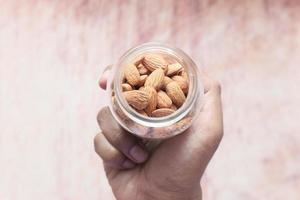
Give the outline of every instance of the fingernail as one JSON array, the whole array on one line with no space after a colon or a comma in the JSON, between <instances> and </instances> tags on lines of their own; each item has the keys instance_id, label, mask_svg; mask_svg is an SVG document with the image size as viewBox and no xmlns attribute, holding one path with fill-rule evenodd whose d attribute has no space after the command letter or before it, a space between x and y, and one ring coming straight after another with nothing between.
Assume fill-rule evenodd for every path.
<instances>
[{"instance_id":1,"label":"fingernail","mask_svg":"<svg viewBox=\"0 0 300 200\"><path fill-rule=\"evenodd\" d=\"M99 86L103 89L106 89L107 83L107 81L111 67L112 66L107 66L109 67L106 67L102 73L99 81L98 82Z\"/></svg>"},{"instance_id":2,"label":"fingernail","mask_svg":"<svg viewBox=\"0 0 300 200\"><path fill-rule=\"evenodd\" d=\"M98 84L100 87L101 88L105 90L107 86L107 76L103 76L99 79Z\"/></svg>"},{"instance_id":3,"label":"fingernail","mask_svg":"<svg viewBox=\"0 0 300 200\"><path fill-rule=\"evenodd\" d=\"M133 168L135 165L136 164L131 161L127 159L126 162L125 160L122 166L125 168L130 169L128 168Z\"/></svg>"},{"instance_id":4,"label":"fingernail","mask_svg":"<svg viewBox=\"0 0 300 200\"><path fill-rule=\"evenodd\" d=\"M133 158L136 162L140 163L144 162L147 158L148 157L148 153L144 150L138 145L136 144L130 151L129 153Z\"/></svg>"}]
</instances>

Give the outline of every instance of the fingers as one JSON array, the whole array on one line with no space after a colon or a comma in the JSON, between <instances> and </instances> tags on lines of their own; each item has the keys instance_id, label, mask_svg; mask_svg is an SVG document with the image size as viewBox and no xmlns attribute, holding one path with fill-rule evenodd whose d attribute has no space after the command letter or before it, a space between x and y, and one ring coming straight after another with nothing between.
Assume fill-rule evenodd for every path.
<instances>
[{"instance_id":1,"label":"fingers","mask_svg":"<svg viewBox=\"0 0 300 200\"><path fill-rule=\"evenodd\" d=\"M202 138L204 142L204 145L206 145L206 149L211 150L209 151L214 152L218 146L223 136L223 114L222 109L221 88L220 83L206 76L207 77L203 77L203 81L205 85L206 91L204 98L204 103L199 119L200 123L201 121L201 125L195 125L202 133Z\"/></svg>"},{"instance_id":2,"label":"fingers","mask_svg":"<svg viewBox=\"0 0 300 200\"><path fill-rule=\"evenodd\" d=\"M205 93L203 99L203 106L199 114L199 118L194 122L193 126L184 133L170 139L164 142L152 157L151 161L154 160L155 164L161 166L161 171L172 176L172 174L179 174L184 172L187 174L183 178L185 181L194 180L198 182L211 158L216 150L222 137L223 129L221 95L221 89L219 83L202 74L201 79L205 89ZM172 155L168 157L163 155ZM174 166L179 166L176 168L172 167ZM170 170L171 167L174 170Z\"/></svg>"},{"instance_id":3,"label":"fingers","mask_svg":"<svg viewBox=\"0 0 300 200\"><path fill-rule=\"evenodd\" d=\"M105 90L107 86L107 81L111 67L113 66L110 65L106 67L103 72L99 80L99 83L98 83L100 87L101 88Z\"/></svg>"},{"instance_id":4,"label":"fingers","mask_svg":"<svg viewBox=\"0 0 300 200\"><path fill-rule=\"evenodd\" d=\"M203 114L200 117L200 121L204 121L206 123L202 123L202 129L205 129L205 132L211 132L210 136L216 137L216 141L217 141L221 139L223 134L223 116L222 109L221 90L221 86L219 82L209 77L202 71L201 70L200 77L204 87L205 92L204 99L204 105L202 110Z\"/></svg>"},{"instance_id":5,"label":"fingers","mask_svg":"<svg viewBox=\"0 0 300 200\"><path fill-rule=\"evenodd\" d=\"M95 138L95 150L104 161L107 164L113 167L121 169L122 168L129 168L133 167L137 163L142 163L146 161L148 157L148 153L139 142L137 138L130 134L120 127L113 117L108 107L104 107L99 113L97 117L98 122L101 129L102 129L102 133L97 135ZM107 85L107 81L109 73L111 66L108 66L104 71L99 80L99 85L102 89L106 89Z\"/></svg>"},{"instance_id":6,"label":"fingers","mask_svg":"<svg viewBox=\"0 0 300 200\"><path fill-rule=\"evenodd\" d=\"M106 138L108 142L128 158L134 162L137 163L142 163L147 160L148 156L148 152L142 147L137 138L130 134L120 127L113 117L108 107L105 107L99 112L98 117L98 122L105 138Z\"/></svg>"},{"instance_id":7,"label":"fingers","mask_svg":"<svg viewBox=\"0 0 300 200\"><path fill-rule=\"evenodd\" d=\"M123 154L110 144L102 133L98 133L94 139L94 145L96 153L102 158L105 165L115 168L120 169L129 169L134 167L136 165L130 159L126 158Z\"/></svg>"},{"instance_id":8,"label":"fingers","mask_svg":"<svg viewBox=\"0 0 300 200\"><path fill-rule=\"evenodd\" d=\"M209 88L204 98L205 98L205 102L204 106L203 111L206 112L206 118L211 122L207 124L212 124L215 126L213 126L217 133L218 132L223 132L219 129L223 129L222 116L223 116L222 111L221 89L220 83L214 80L210 79L207 78L209 82Z\"/></svg>"},{"instance_id":9,"label":"fingers","mask_svg":"<svg viewBox=\"0 0 300 200\"><path fill-rule=\"evenodd\" d=\"M199 74L200 74L200 78L204 88L204 91L205 93L210 92L217 94L215 95L219 94L220 96L221 92L221 87L219 82L215 80L214 80L207 75L202 69Z\"/></svg>"}]
</instances>

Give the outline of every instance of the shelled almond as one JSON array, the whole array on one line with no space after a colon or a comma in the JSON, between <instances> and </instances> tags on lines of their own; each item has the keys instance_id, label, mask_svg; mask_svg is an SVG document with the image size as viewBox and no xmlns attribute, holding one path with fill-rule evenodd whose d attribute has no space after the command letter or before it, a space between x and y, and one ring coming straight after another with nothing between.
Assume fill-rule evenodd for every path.
<instances>
[{"instance_id":1,"label":"shelled almond","mask_svg":"<svg viewBox=\"0 0 300 200\"><path fill-rule=\"evenodd\" d=\"M140 74L137 68L134 64L129 64L131 65L127 65L124 72L125 79L127 80L127 83L133 86L138 85L140 81Z\"/></svg>"},{"instance_id":2,"label":"shelled almond","mask_svg":"<svg viewBox=\"0 0 300 200\"><path fill-rule=\"evenodd\" d=\"M182 90L177 82L174 81L170 83L166 86L166 92L167 94L175 105L178 107L180 107L184 103L186 98Z\"/></svg>"},{"instance_id":3,"label":"shelled almond","mask_svg":"<svg viewBox=\"0 0 300 200\"><path fill-rule=\"evenodd\" d=\"M153 117L162 117L167 116L175 112L174 110L167 108L160 108L162 109L157 109L152 112L151 115Z\"/></svg>"},{"instance_id":4,"label":"shelled almond","mask_svg":"<svg viewBox=\"0 0 300 200\"><path fill-rule=\"evenodd\" d=\"M146 54L148 55L141 56L125 67L122 85L123 95L128 104L134 108L140 115L151 117L164 117L172 114L185 103L188 94L189 84L188 75L183 65L173 59L169 59L159 54Z\"/></svg>"},{"instance_id":5,"label":"shelled almond","mask_svg":"<svg viewBox=\"0 0 300 200\"><path fill-rule=\"evenodd\" d=\"M152 72L157 69L160 68L164 70L164 72L167 68L168 64L162 56L153 54L154 55L147 55L143 58L141 63L149 70Z\"/></svg>"},{"instance_id":6,"label":"shelled almond","mask_svg":"<svg viewBox=\"0 0 300 200\"><path fill-rule=\"evenodd\" d=\"M143 110L148 114L146 115L151 115L152 112L156 109L157 105L157 93L156 89L153 89L155 88L148 86L146 86L141 90L144 91L149 95L149 101L148 106Z\"/></svg>"},{"instance_id":7,"label":"shelled almond","mask_svg":"<svg viewBox=\"0 0 300 200\"><path fill-rule=\"evenodd\" d=\"M125 91L131 91L132 90L132 86L131 85L127 83L123 83L122 86L122 90Z\"/></svg>"},{"instance_id":8,"label":"shelled almond","mask_svg":"<svg viewBox=\"0 0 300 200\"><path fill-rule=\"evenodd\" d=\"M172 77L172 81L173 79L180 87L185 94L187 93L189 88L188 85L188 79L187 81L184 77L176 75Z\"/></svg>"},{"instance_id":9,"label":"shelled almond","mask_svg":"<svg viewBox=\"0 0 300 200\"><path fill-rule=\"evenodd\" d=\"M170 108L172 105L172 100L170 98L164 91L160 90L158 93L157 100L157 108Z\"/></svg>"}]
</instances>

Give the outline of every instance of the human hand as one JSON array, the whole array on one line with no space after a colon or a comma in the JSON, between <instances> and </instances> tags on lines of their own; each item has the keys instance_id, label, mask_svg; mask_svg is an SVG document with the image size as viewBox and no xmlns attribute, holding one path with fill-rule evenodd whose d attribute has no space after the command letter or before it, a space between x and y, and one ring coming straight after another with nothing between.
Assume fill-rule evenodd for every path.
<instances>
[{"instance_id":1,"label":"human hand","mask_svg":"<svg viewBox=\"0 0 300 200\"><path fill-rule=\"evenodd\" d=\"M219 84L202 73L200 77L204 86L205 93L203 106L197 119L189 129L184 133L164 141L151 153L147 151L138 138L122 129L113 117L108 107L101 109L98 115L97 119L102 132L97 135L94 140L95 150L100 157L102 158L109 183L115 196L119 200L197 200L201 199L201 190L200 181L205 169L217 148L223 136L223 126L221 96L221 89ZM102 89L106 89L107 71L101 77L99 84Z\"/></svg>"}]
</instances>

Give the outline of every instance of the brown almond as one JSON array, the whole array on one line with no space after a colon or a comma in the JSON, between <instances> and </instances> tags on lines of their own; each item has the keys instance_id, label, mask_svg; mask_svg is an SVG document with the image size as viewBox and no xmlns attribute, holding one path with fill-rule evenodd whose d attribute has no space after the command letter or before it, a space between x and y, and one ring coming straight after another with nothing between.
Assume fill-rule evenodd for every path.
<instances>
[{"instance_id":1,"label":"brown almond","mask_svg":"<svg viewBox=\"0 0 300 200\"><path fill-rule=\"evenodd\" d=\"M130 84L124 83L122 85L122 91L131 91L132 90L132 86Z\"/></svg>"},{"instance_id":2,"label":"brown almond","mask_svg":"<svg viewBox=\"0 0 300 200\"><path fill-rule=\"evenodd\" d=\"M173 81L170 77L166 76L165 75L162 85L162 89L165 89L167 84Z\"/></svg>"},{"instance_id":3,"label":"brown almond","mask_svg":"<svg viewBox=\"0 0 300 200\"><path fill-rule=\"evenodd\" d=\"M138 89L141 90L142 90L146 87L142 86Z\"/></svg>"},{"instance_id":4,"label":"brown almond","mask_svg":"<svg viewBox=\"0 0 300 200\"><path fill-rule=\"evenodd\" d=\"M145 91L149 96L149 102L148 106L143 110L149 115L151 115L151 113L156 109L157 105L158 97L157 97L158 95L156 91L153 87L151 87L147 86L143 88L142 91Z\"/></svg>"},{"instance_id":5,"label":"brown almond","mask_svg":"<svg viewBox=\"0 0 300 200\"><path fill-rule=\"evenodd\" d=\"M173 63L175 64L168 65L166 75L168 76L172 76L177 74L183 69L182 65L181 65L178 63Z\"/></svg>"},{"instance_id":6,"label":"brown almond","mask_svg":"<svg viewBox=\"0 0 300 200\"><path fill-rule=\"evenodd\" d=\"M166 92L167 94L175 105L178 107L179 107L184 103L186 98L185 97L185 96L182 90L178 84L178 83L174 81L170 83L166 86Z\"/></svg>"},{"instance_id":7,"label":"brown almond","mask_svg":"<svg viewBox=\"0 0 300 200\"><path fill-rule=\"evenodd\" d=\"M130 105L136 109L138 110L142 110L146 108L147 107L149 103L149 99L150 97L147 92L139 90L131 90L133 91L129 91L123 92L124 97L128 103Z\"/></svg>"},{"instance_id":8,"label":"brown almond","mask_svg":"<svg viewBox=\"0 0 300 200\"><path fill-rule=\"evenodd\" d=\"M167 116L175 112L174 111L174 110L167 108L160 108L162 109L157 109L152 112L151 116L154 117L162 117Z\"/></svg>"},{"instance_id":9,"label":"brown almond","mask_svg":"<svg viewBox=\"0 0 300 200\"><path fill-rule=\"evenodd\" d=\"M126 66L124 71L124 75L128 83L133 86L138 85L140 81L140 75L138 70L134 64L130 64Z\"/></svg>"},{"instance_id":10,"label":"brown almond","mask_svg":"<svg viewBox=\"0 0 300 200\"><path fill-rule=\"evenodd\" d=\"M181 76L189 83L189 80L187 72L183 70L184 71L182 71L178 74Z\"/></svg>"},{"instance_id":11,"label":"brown almond","mask_svg":"<svg viewBox=\"0 0 300 200\"><path fill-rule=\"evenodd\" d=\"M170 107L170 109L174 110L175 112L177 109L177 108L173 103Z\"/></svg>"},{"instance_id":12,"label":"brown almond","mask_svg":"<svg viewBox=\"0 0 300 200\"><path fill-rule=\"evenodd\" d=\"M165 92L160 90L157 94L157 108L170 108L172 104L172 100L169 97Z\"/></svg>"},{"instance_id":13,"label":"brown almond","mask_svg":"<svg viewBox=\"0 0 300 200\"><path fill-rule=\"evenodd\" d=\"M138 113L144 116L148 116L146 112L143 110L137 110Z\"/></svg>"},{"instance_id":14,"label":"brown almond","mask_svg":"<svg viewBox=\"0 0 300 200\"><path fill-rule=\"evenodd\" d=\"M140 74L141 75L145 75L151 72L142 64L140 64L140 66L139 64L137 68Z\"/></svg>"},{"instance_id":15,"label":"brown almond","mask_svg":"<svg viewBox=\"0 0 300 200\"><path fill-rule=\"evenodd\" d=\"M140 82L138 86L143 86L148 76L149 75L141 75L140 78Z\"/></svg>"},{"instance_id":16,"label":"brown almond","mask_svg":"<svg viewBox=\"0 0 300 200\"><path fill-rule=\"evenodd\" d=\"M189 89L188 83L185 79L184 77L180 76L176 76L178 75L174 76L173 75L172 80L173 80L178 83L178 84L184 93L186 94L188 93L188 89Z\"/></svg>"},{"instance_id":17,"label":"brown almond","mask_svg":"<svg viewBox=\"0 0 300 200\"><path fill-rule=\"evenodd\" d=\"M147 78L145 82L144 86L149 86L155 88L157 90L159 90L161 88L164 78L164 72L161 68L157 68L159 69L154 70Z\"/></svg>"},{"instance_id":18,"label":"brown almond","mask_svg":"<svg viewBox=\"0 0 300 200\"><path fill-rule=\"evenodd\" d=\"M142 62L142 61L144 58L144 56L140 56L136 58L134 62L134 65L138 67Z\"/></svg>"},{"instance_id":19,"label":"brown almond","mask_svg":"<svg viewBox=\"0 0 300 200\"><path fill-rule=\"evenodd\" d=\"M167 63L162 56L158 55L151 54L153 55L146 55L142 61L143 65L149 70L152 72L157 69L160 68L164 70L166 70L167 66Z\"/></svg>"}]
</instances>

